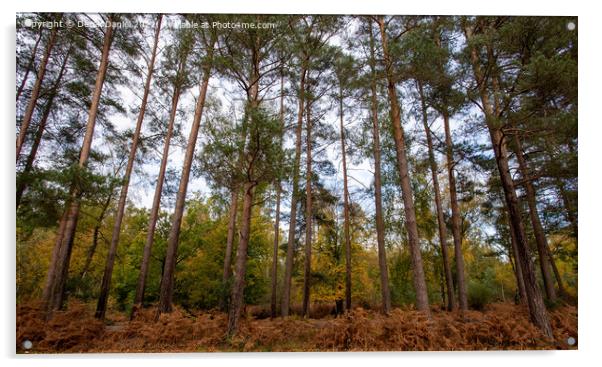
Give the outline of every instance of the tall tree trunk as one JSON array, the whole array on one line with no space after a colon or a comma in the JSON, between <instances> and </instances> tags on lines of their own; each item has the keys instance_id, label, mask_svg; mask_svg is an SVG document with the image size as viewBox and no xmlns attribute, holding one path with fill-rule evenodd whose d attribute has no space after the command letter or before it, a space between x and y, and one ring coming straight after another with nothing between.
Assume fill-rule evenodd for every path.
<instances>
[{"instance_id":1,"label":"tall tree trunk","mask_svg":"<svg viewBox=\"0 0 602 367\"><path fill-rule=\"evenodd\" d=\"M224 294L220 301L220 308L222 311L226 311L228 307L229 287L229 281L231 277L232 269L232 255L234 239L236 231L236 221L238 209L238 204L239 190L237 186L234 186L231 190L228 227L223 270L222 281L224 289Z\"/></svg>"},{"instance_id":2,"label":"tall tree trunk","mask_svg":"<svg viewBox=\"0 0 602 367\"><path fill-rule=\"evenodd\" d=\"M52 285L43 300L48 312L48 317L55 310L60 309L64 302L64 294L65 288L76 227L79 214L81 193L81 188L75 185L72 191L69 205L66 209L68 213L64 229L64 233L59 230L55 246L59 247L55 270L49 269L49 278L52 278ZM86 131L82 145L78 165L78 170L85 170L90 153L93 137L95 124L103 86L109 61L109 53L113 37L113 26L107 26L105 32L101 60L96 80L88 117ZM113 16L109 16L109 22L113 22Z\"/></svg>"},{"instance_id":3,"label":"tall tree trunk","mask_svg":"<svg viewBox=\"0 0 602 367\"><path fill-rule=\"evenodd\" d=\"M458 291L459 308L463 311L468 309L464 261L462 249L461 216L457 198L456 185L454 170L455 163L454 161L453 146L449 124L449 116L447 112L443 113L445 135L446 151L448 176L450 196L450 200L452 215L452 231L454 242L454 250L456 266L456 284Z\"/></svg>"},{"instance_id":4,"label":"tall tree trunk","mask_svg":"<svg viewBox=\"0 0 602 367\"><path fill-rule=\"evenodd\" d=\"M105 269L102 280L95 316L98 319L104 320L110 288L113 268L118 245L125 208L131 175L134 163L142 125L144 118L149 93L150 89L159 39L162 18L162 14L159 14L157 20L151 57L148 67L142 100L131 147L119 199L109 250L107 257Z\"/></svg>"},{"instance_id":5,"label":"tall tree trunk","mask_svg":"<svg viewBox=\"0 0 602 367\"><path fill-rule=\"evenodd\" d=\"M16 161L18 161L26 136L28 128L32 118L42 86L43 81L50 56L53 48L55 44L58 31L58 27L53 27L50 34L43 58L41 61L31 95L23 117L16 142ZM62 15L58 16L62 18Z\"/></svg>"},{"instance_id":6,"label":"tall tree trunk","mask_svg":"<svg viewBox=\"0 0 602 367\"><path fill-rule=\"evenodd\" d=\"M387 81L387 87L390 103L390 111L393 128L393 136L396 148L396 155L404 205L405 224L408 235L408 241L410 249L414 288L416 293L416 305L417 309L430 315L430 312L427 289L421 254L412 190L407 160L404 133L401 123L401 111L397 97L396 85L393 74L392 63L389 53L388 47L388 43L383 16L379 16L378 20L382 41L383 53L385 65Z\"/></svg>"},{"instance_id":7,"label":"tall tree trunk","mask_svg":"<svg viewBox=\"0 0 602 367\"><path fill-rule=\"evenodd\" d=\"M295 157L293 170L291 199L289 228L285 269L285 275L283 284L282 303L282 317L289 316L291 284L293 265L297 215L297 204L299 193L299 183L301 156L302 130L305 101L305 81L307 70L304 63L301 70L301 75L299 87L299 95L297 119L295 147Z\"/></svg>"},{"instance_id":8,"label":"tall tree trunk","mask_svg":"<svg viewBox=\"0 0 602 367\"><path fill-rule=\"evenodd\" d=\"M560 297L565 298L568 296L568 295L564 286L562 277L558 269L555 261L554 260L553 255L549 247L546 247L547 254L550 259L551 266L555 277L557 281L559 293Z\"/></svg>"},{"instance_id":9,"label":"tall tree trunk","mask_svg":"<svg viewBox=\"0 0 602 367\"><path fill-rule=\"evenodd\" d=\"M515 134L514 145L513 145L516 157L519 164L519 169L525 182L524 186L526 194L529 211L529 216L534 233L537 245L537 249L540 261L539 262L547 298L551 301L555 301L557 299L551 267L549 262L553 261L548 255L548 245L545 233L539 217L536 200L536 193L532 183L529 177L529 170L523 154L522 147L519 137Z\"/></svg>"},{"instance_id":10,"label":"tall tree trunk","mask_svg":"<svg viewBox=\"0 0 602 367\"><path fill-rule=\"evenodd\" d=\"M43 35L42 30L45 28L40 28L38 37L33 47L31 56L25 69L25 73L16 93L16 101L17 103L24 89L26 83L28 79L30 73L34 65L35 59L37 52L38 47Z\"/></svg>"},{"instance_id":11,"label":"tall tree trunk","mask_svg":"<svg viewBox=\"0 0 602 367\"><path fill-rule=\"evenodd\" d=\"M58 94L59 87L66 70L67 63L71 50L70 48L63 60L58 76L52 88L49 96L44 108L41 119L38 125L35 137L23 171L22 174L25 179L19 180L17 181L16 202L16 207L19 207L23 194L27 187L27 176L31 171L46 127L47 121L52 110L54 100Z\"/></svg>"},{"instance_id":12,"label":"tall tree trunk","mask_svg":"<svg viewBox=\"0 0 602 367\"><path fill-rule=\"evenodd\" d=\"M343 169L344 197L344 234L346 267L345 286L346 284L345 292L346 300L345 307L346 311L351 311L351 247L350 232L349 203L349 197L347 171L345 137L343 109L343 95L342 86L340 86L339 97L340 119L340 130L341 148Z\"/></svg>"},{"instance_id":13,"label":"tall tree trunk","mask_svg":"<svg viewBox=\"0 0 602 367\"><path fill-rule=\"evenodd\" d=\"M280 226L280 210L281 188L280 182L275 183L276 195L276 208L274 228L274 235L273 250L271 272L271 318L275 318L277 315L277 283L278 261L279 234Z\"/></svg>"},{"instance_id":14,"label":"tall tree trunk","mask_svg":"<svg viewBox=\"0 0 602 367\"><path fill-rule=\"evenodd\" d=\"M188 183L197 139L204 107L212 66L212 57L215 40L213 39L208 47L206 65L203 71L203 79L200 88L200 93L196 104L194 117L187 145L179 188L177 194L175 207L172 221L172 225L167 243L166 258L161 285L158 313L167 313L172 311L173 288L174 284L174 276L179 239L186 198Z\"/></svg>"},{"instance_id":15,"label":"tall tree trunk","mask_svg":"<svg viewBox=\"0 0 602 367\"><path fill-rule=\"evenodd\" d=\"M478 84L480 97L484 111L486 125L489 131L497 166L499 172L509 217L512 224L512 229L515 233L520 265L522 269L527 297L529 311L532 322L549 338L553 340L553 334L541 291L537 283L532 261L529 255L527 241L522 221L520 209L509 167L506 143L500 126L499 117L495 114L489 99L486 80L479 64L480 60L475 47L473 47L470 54L475 80ZM464 30L469 41L472 37L472 31L469 27Z\"/></svg>"},{"instance_id":16,"label":"tall tree trunk","mask_svg":"<svg viewBox=\"0 0 602 367\"><path fill-rule=\"evenodd\" d=\"M527 305L527 296L522 268L521 263L520 255L518 249L518 245L515 232L512 223L508 217L509 227L510 228L511 246L512 254L514 258L515 262L515 272L517 288L519 293L520 301L519 299L520 304Z\"/></svg>"},{"instance_id":17,"label":"tall tree trunk","mask_svg":"<svg viewBox=\"0 0 602 367\"><path fill-rule=\"evenodd\" d=\"M97 248L98 242L98 238L100 234L100 230L107 212L109 206L113 198L114 192L114 185L111 185L110 192L102 206L101 211L97 219L93 232L93 238L92 243L88 251L86 256L86 260L82 269L79 275L79 279L82 280L89 270L92 260Z\"/></svg>"},{"instance_id":18,"label":"tall tree trunk","mask_svg":"<svg viewBox=\"0 0 602 367\"><path fill-rule=\"evenodd\" d=\"M423 126L424 126L428 150L429 163L432 176L435 200L438 226L442 257L445 281L447 292L447 310L454 310L456 307L454 292L454 287L452 273L450 266L447 242L447 232L441 199L438 175L438 168L434 153L431 131L428 123L427 108L421 81L417 81L421 102ZM460 283L458 281L458 286L461 291ZM466 297L465 291L463 296Z\"/></svg>"},{"instance_id":19,"label":"tall tree trunk","mask_svg":"<svg viewBox=\"0 0 602 367\"><path fill-rule=\"evenodd\" d=\"M562 199L565 210L565 214L566 218L570 224L574 235L576 240L578 238L578 225L577 218L575 214L575 210L573 206L566 190L565 184L561 178L556 178L556 185Z\"/></svg>"},{"instance_id":20,"label":"tall tree trunk","mask_svg":"<svg viewBox=\"0 0 602 367\"><path fill-rule=\"evenodd\" d=\"M374 170L375 204L375 216L380 276L381 286L382 310L385 315L389 314L391 310L391 299L389 285L385 243L385 228L383 215L382 202L381 157L381 153L379 127L376 76L376 68L374 37L372 31L372 24L369 20L368 24L370 28L370 64L372 77L370 85L371 91L372 136L373 142Z\"/></svg>"},{"instance_id":21,"label":"tall tree trunk","mask_svg":"<svg viewBox=\"0 0 602 367\"><path fill-rule=\"evenodd\" d=\"M254 193L256 182L247 182L244 186L244 193L243 208L241 222L240 240L237 249L235 269L228 320L227 334L231 336L235 334L238 330L238 325L242 312L244 301L244 292L247 257L247 253L250 235L250 225Z\"/></svg>"},{"instance_id":22,"label":"tall tree trunk","mask_svg":"<svg viewBox=\"0 0 602 367\"><path fill-rule=\"evenodd\" d=\"M274 229L274 235L273 254L271 274L271 318L275 318L277 315L277 288L278 256L278 251L280 239L280 205L282 189L281 180L279 177L275 182L276 198L276 207ZM281 127L284 132L284 75L281 69L280 92L280 110L279 115ZM281 134L280 139L280 147L283 143L283 137Z\"/></svg>"},{"instance_id":23,"label":"tall tree trunk","mask_svg":"<svg viewBox=\"0 0 602 367\"><path fill-rule=\"evenodd\" d=\"M240 186L238 183L233 183L231 190L231 195L229 213L229 219L223 271L222 283L224 288L224 292L222 297L220 300L220 308L222 311L226 311L228 307L228 299L231 292L230 285L230 281L232 274L232 256L234 240L236 232L236 228L238 211L238 205ZM248 119L249 118L248 113L246 113L242 122L241 137L242 142L239 151L237 170L243 170L244 161L244 148L246 144Z\"/></svg>"},{"instance_id":24,"label":"tall tree trunk","mask_svg":"<svg viewBox=\"0 0 602 367\"><path fill-rule=\"evenodd\" d=\"M162 191L164 183L168 159L169 155L170 143L172 137L179 99L181 94L180 86L175 85L173 90L170 115L163 149L161 163L154 194L153 203L150 214L146 238L135 295L134 300L134 305L132 308L131 318L134 318L137 311L142 306L150 264L152 249L154 242L154 237L156 226L159 216Z\"/></svg>"},{"instance_id":25,"label":"tall tree trunk","mask_svg":"<svg viewBox=\"0 0 602 367\"><path fill-rule=\"evenodd\" d=\"M313 230L312 225L313 208L312 193L312 140L311 131L312 127L311 114L311 102L309 98L306 101L306 209L305 218L306 222L305 235L305 250L304 271L303 294L303 304L302 313L304 318L309 318L310 314L310 302L311 280L311 265L312 243L312 234Z\"/></svg>"}]
</instances>

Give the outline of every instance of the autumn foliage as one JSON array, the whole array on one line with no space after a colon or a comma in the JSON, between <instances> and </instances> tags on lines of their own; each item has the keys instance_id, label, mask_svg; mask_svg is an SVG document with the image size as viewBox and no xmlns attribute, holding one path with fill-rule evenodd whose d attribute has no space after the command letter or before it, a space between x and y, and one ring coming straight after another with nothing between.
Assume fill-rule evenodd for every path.
<instances>
[{"instance_id":1,"label":"autumn foliage","mask_svg":"<svg viewBox=\"0 0 602 367\"><path fill-rule=\"evenodd\" d=\"M163 314L156 320L156 308L142 310L133 321L128 321L124 314L110 314L107 326L94 318L90 305L72 302L67 312L58 313L48 322L44 321L43 314L36 304L19 305L17 309L17 353L24 353L23 342L28 339L33 345L30 353L133 352L304 351L399 351L480 350L576 349L566 343L568 337L577 337L577 309L573 306L564 306L550 312L556 342L549 342L528 319L528 313L523 307L505 303L489 304L484 311L467 311L463 317L457 312L449 312L435 309L431 321L421 311L394 309L389 316L359 308L342 317L327 316L320 319L303 319L296 316L273 319L258 319L253 314L261 315L261 310L249 308L237 335L229 339L224 336L227 322L226 314L219 312L188 313L177 307L172 314Z\"/></svg>"}]
</instances>

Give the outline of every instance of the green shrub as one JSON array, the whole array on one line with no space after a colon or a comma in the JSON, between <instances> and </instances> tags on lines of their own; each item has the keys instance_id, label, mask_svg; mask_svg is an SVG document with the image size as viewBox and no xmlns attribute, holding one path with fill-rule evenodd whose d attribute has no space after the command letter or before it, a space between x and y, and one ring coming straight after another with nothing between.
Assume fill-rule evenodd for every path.
<instances>
[{"instance_id":1,"label":"green shrub","mask_svg":"<svg viewBox=\"0 0 602 367\"><path fill-rule=\"evenodd\" d=\"M468 301L470 308L477 310L482 310L485 306L487 304L491 302L494 296L493 290L484 283L474 280L476 281L469 281L468 288Z\"/></svg>"}]
</instances>

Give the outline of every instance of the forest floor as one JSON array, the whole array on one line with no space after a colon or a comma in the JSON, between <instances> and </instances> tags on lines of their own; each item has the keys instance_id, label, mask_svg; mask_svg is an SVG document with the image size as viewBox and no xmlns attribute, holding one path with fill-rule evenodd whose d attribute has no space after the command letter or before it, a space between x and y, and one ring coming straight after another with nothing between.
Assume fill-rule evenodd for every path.
<instances>
[{"instance_id":1,"label":"forest floor","mask_svg":"<svg viewBox=\"0 0 602 367\"><path fill-rule=\"evenodd\" d=\"M67 311L57 312L50 321L44 322L43 313L36 304L17 305L16 326L16 353L195 352L343 351L401 351L571 349L577 349L577 343L571 346L566 343L570 336L577 342L577 308L573 306L561 306L549 312L556 341L547 340L529 320L525 307L504 303L489 304L483 311L467 311L463 316L458 312L449 312L434 308L431 320L418 311L396 309L388 316L358 308L341 317L327 316L320 319L304 319L297 316L272 319L260 319L250 316L242 320L239 334L229 339L225 338L227 315L220 312L189 313L178 308L170 314L163 315L155 322L155 309L145 309L131 322L125 314L111 313L104 323L94 318L92 306L72 301ZM31 348L27 350L23 347L25 340L31 341Z\"/></svg>"}]
</instances>

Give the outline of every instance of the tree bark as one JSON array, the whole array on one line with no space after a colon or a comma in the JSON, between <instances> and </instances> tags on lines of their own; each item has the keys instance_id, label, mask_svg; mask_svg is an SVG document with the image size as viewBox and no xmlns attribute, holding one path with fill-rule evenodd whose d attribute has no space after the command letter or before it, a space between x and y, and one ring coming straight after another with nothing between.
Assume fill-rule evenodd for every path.
<instances>
[{"instance_id":1,"label":"tree bark","mask_svg":"<svg viewBox=\"0 0 602 367\"><path fill-rule=\"evenodd\" d=\"M43 111L42 116L37 128L36 134L22 174L25 178L25 180L17 180L16 203L16 207L19 207L23 194L27 187L27 175L31 172L46 126L49 117L53 106L54 100L58 94L59 87L66 70L67 63L71 50L70 48L63 60L58 76L53 86Z\"/></svg>"},{"instance_id":2,"label":"tree bark","mask_svg":"<svg viewBox=\"0 0 602 367\"><path fill-rule=\"evenodd\" d=\"M385 229L382 205L382 190L381 167L381 153L379 127L376 76L376 68L374 37L372 31L372 23L368 22L370 29L370 64L372 77L370 85L371 91L372 136L373 144L374 168L375 206L375 215L377 238L378 253L380 274L382 305L382 310L385 315L389 314L391 310L391 299L389 285L385 243Z\"/></svg>"},{"instance_id":3,"label":"tree bark","mask_svg":"<svg viewBox=\"0 0 602 367\"><path fill-rule=\"evenodd\" d=\"M561 178L556 178L556 185L562 199L565 210L565 214L567 219L571 226L575 239L578 239L578 225L577 218L575 214L575 210L571 202L566 190L565 184Z\"/></svg>"},{"instance_id":4,"label":"tree bark","mask_svg":"<svg viewBox=\"0 0 602 367\"><path fill-rule=\"evenodd\" d=\"M397 96L396 86L393 75L392 64L388 48L388 43L383 16L379 16L378 20L382 41L383 53L385 65L387 81L387 87L390 103L390 111L393 128L393 136L396 148L396 155L404 205L405 224L408 235L408 241L410 249L414 288L416 293L416 308L430 315L430 311L427 290L421 254L418 231L416 220L412 189L409 173L404 133L401 123L401 112Z\"/></svg>"},{"instance_id":5,"label":"tree bark","mask_svg":"<svg viewBox=\"0 0 602 367\"><path fill-rule=\"evenodd\" d=\"M52 278L52 285L44 298L43 303L47 306L48 316L50 316L52 312L61 308L64 302L65 295L64 294L66 281L68 275L69 265L80 206L81 188L75 185L71 194L70 204L66 209L68 213L63 232L59 230L57 237L58 255L56 263L56 269L49 270L49 278ZM89 111L87 125L78 164L79 170L85 170L90 153L93 137L95 124L103 86L109 61L109 53L113 37L113 26L107 26L105 32L101 60L96 79L95 86ZM113 18L111 15L108 22L112 22Z\"/></svg>"},{"instance_id":6,"label":"tree bark","mask_svg":"<svg viewBox=\"0 0 602 367\"><path fill-rule=\"evenodd\" d=\"M421 81L417 81L419 93L421 101L423 126L424 126L428 150L429 163L432 176L435 199L437 218L443 265L447 295L447 310L453 310L456 308L453 279L450 264L447 243L447 231L444 216L440 193L440 189L438 177L438 168L434 153L431 131L428 123L427 108ZM459 282L458 283L459 289L462 289ZM466 297L465 291L463 296Z\"/></svg>"},{"instance_id":7,"label":"tree bark","mask_svg":"<svg viewBox=\"0 0 602 367\"><path fill-rule=\"evenodd\" d=\"M452 231L454 242L454 250L456 266L456 284L458 291L459 308L463 311L468 309L464 261L462 249L461 216L457 198L456 185L454 170L454 165L453 146L449 124L449 117L447 113L443 113L445 136L448 175L452 216Z\"/></svg>"},{"instance_id":8,"label":"tree bark","mask_svg":"<svg viewBox=\"0 0 602 367\"><path fill-rule=\"evenodd\" d=\"M157 20L151 57L148 67L142 100L131 147L119 199L109 250L107 257L105 269L102 280L95 316L98 319L104 320L105 316L115 258L117 250L125 208L131 175L134 163L142 125L144 118L148 97L150 90L158 44L162 18L162 14L159 14Z\"/></svg>"},{"instance_id":9,"label":"tree bark","mask_svg":"<svg viewBox=\"0 0 602 367\"><path fill-rule=\"evenodd\" d=\"M305 215L306 219L305 238L304 282L303 285L303 306L302 313L304 318L309 318L310 314L310 302L311 280L311 265L312 243L312 219L313 213L312 208L313 204L312 199L312 140L311 132L312 126L310 106L311 108L311 102L308 98L306 101L306 183L306 211Z\"/></svg>"},{"instance_id":10,"label":"tree bark","mask_svg":"<svg viewBox=\"0 0 602 367\"><path fill-rule=\"evenodd\" d=\"M153 203L151 210L145 244L137 286L130 318L134 318L138 309L142 306L150 264L152 249L154 242L154 236L160 212L161 197L164 183L170 147L170 142L173 135L173 131L180 97L182 92L182 85L176 81L173 92L171 108L168 125L162 155L161 163L154 194ZM185 67L188 54L184 56L179 61L177 75L179 80L182 74L187 71ZM163 272L164 265L164 261L161 268Z\"/></svg>"},{"instance_id":11,"label":"tree bark","mask_svg":"<svg viewBox=\"0 0 602 367\"><path fill-rule=\"evenodd\" d=\"M152 208L150 214L147 233L140 269L134 300L134 304L132 311L131 318L133 318L138 309L142 306L150 264L152 249L154 242L154 237L156 226L159 216L162 192L169 153L170 143L173 133L174 126L181 90L179 86L175 86L173 91L171 108L168 125L162 155L159 174L157 178L157 183L155 189Z\"/></svg>"},{"instance_id":12,"label":"tree bark","mask_svg":"<svg viewBox=\"0 0 602 367\"><path fill-rule=\"evenodd\" d=\"M38 47L43 35L42 31L43 29L42 27L39 31L39 35L33 47L31 56L25 69L25 73L16 93L16 101L17 103L23 91L28 78L35 61L36 56Z\"/></svg>"},{"instance_id":13,"label":"tree bark","mask_svg":"<svg viewBox=\"0 0 602 367\"><path fill-rule=\"evenodd\" d=\"M56 41L58 31L58 27L53 27L50 34L43 58L40 64L30 98L23 117L16 142L16 161L18 161L27 132L30 123L34 112L41 89L46 70L51 53Z\"/></svg>"},{"instance_id":14,"label":"tree bark","mask_svg":"<svg viewBox=\"0 0 602 367\"><path fill-rule=\"evenodd\" d=\"M518 250L518 246L515 231L511 221L508 219L510 231L511 242L512 252L515 262L515 272L517 288L519 293L519 303L525 305L527 304L527 296L522 268L520 256Z\"/></svg>"},{"instance_id":15,"label":"tree bark","mask_svg":"<svg viewBox=\"0 0 602 367\"><path fill-rule=\"evenodd\" d=\"M206 98L209 81L211 74L213 49L215 40L213 39L207 50L207 58L203 73L203 78L200 88L200 93L196 104L194 117L188 141L180 183L176 199L176 203L172 221L172 225L168 239L167 245L166 258L161 285L158 314L172 312L172 307L174 280L174 276L179 239L186 198L188 183L197 139Z\"/></svg>"},{"instance_id":16,"label":"tree bark","mask_svg":"<svg viewBox=\"0 0 602 367\"><path fill-rule=\"evenodd\" d=\"M485 116L485 122L490 134L491 142L500 176L506 204L513 231L515 233L520 265L523 273L530 317L532 321L548 338L553 339L553 333L540 289L536 280L532 261L529 255L527 241L522 221L520 209L509 167L506 143L498 120L500 116L495 114L489 99L486 80L480 66L476 47L472 47L470 54L475 80L479 87L479 92ZM465 33L468 40L472 39L472 29L465 27Z\"/></svg>"},{"instance_id":17,"label":"tree bark","mask_svg":"<svg viewBox=\"0 0 602 367\"><path fill-rule=\"evenodd\" d=\"M243 208L241 222L240 240L237 249L235 271L228 320L227 336L234 335L238 330L238 326L241 315L244 302L244 292L246 269L248 247L250 235L250 225L254 193L256 182L247 182L244 186L244 193Z\"/></svg>"},{"instance_id":18,"label":"tree bark","mask_svg":"<svg viewBox=\"0 0 602 367\"><path fill-rule=\"evenodd\" d=\"M101 209L101 211L97 219L93 232L93 238L92 243L88 251L84 265L81 271L79 277L81 281L89 270L92 260L97 248L100 231L103 222L107 211L110 204L113 198L114 188L112 184L109 190L111 190Z\"/></svg>"},{"instance_id":19,"label":"tree bark","mask_svg":"<svg viewBox=\"0 0 602 367\"><path fill-rule=\"evenodd\" d=\"M301 70L301 77L299 87L299 95L297 119L297 124L295 133L296 137L295 150L295 157L293 170L291 203L289 229L287 246L287 250L285 268L285 273L282 298L282 317L289 316L292 272L293 268L294 253L297 215L297 202L299 194L299 187L302 134L302 130L305 102L305 81L307 70L304 63Z\"/></svg>"},{"instance_id":20,"label":"tree bark","mask_svg":"<svg viewBox=\"0 0 602 367\"><path fill-rule=\"evenodd\" d=\"M239 192L238 187L232 187L231 192L229 214L229 218L226 244L222 280L224 288L224 295L220 301L220 309L223 311L227 310L228 306L228 302L226 292L232 272L232 256L233 246L236 229L236 221L238 209L238 202Z\"/></svg>"},{"instance_id":21,"label":"tree bark","mask_svg":"<svg viewBox=\"0 0 602 367\"><path fill-rule=\"evenodd\" d=\"M271 281L271 319L275 318L277 315L277 283L278 261L278 251L280 239L280 205L282 189L280 177L275 182L276 196L276 207L274 229L273 260L272 258ZM279 115L281 126L284 132L284 75L281 69L280 94L280 110ZM281 134L280 139L280 144L282 147L283 141L283 137Z\"/></svg>"},{"instance_id":22,"label":"tree bark","mask_svg":"<svg viewBox=\"0 0 602 367\"><path fill-rule=\"evenodd\" d=\"M544 283L544 287L547 297L551 301L555 301L557 298L550 262L554 261L548 255L548 245L545 233L539 217L536 200L536 193L532 183L529 179L529 170L523 154L522 147L519 137L515 134L514 149L522 177L526 180L524 185L529 211L529 216L536 240L541 272Z\"/></svg>"},{"instance_id":23,"label":"tree bark","mask_svg":"<svg viewBox=\"0 0 602 367\"><path fill-rule=\"evenodd\" d=\"M343 171L344 197L344 233L345 249L346 269L345 286L346 284L345 293L345 308L348 313L351 309L351 247L350 232L349 203L349 197L347 173L346 151L345 142L345 133L343 119L344 121L343 110L343 95L342 86L340 86L339 97L340 119L340 131L341 147Z\"/></svg>"}]
</instances>

